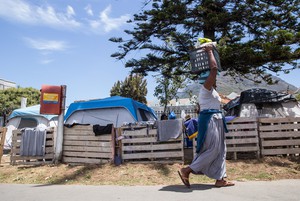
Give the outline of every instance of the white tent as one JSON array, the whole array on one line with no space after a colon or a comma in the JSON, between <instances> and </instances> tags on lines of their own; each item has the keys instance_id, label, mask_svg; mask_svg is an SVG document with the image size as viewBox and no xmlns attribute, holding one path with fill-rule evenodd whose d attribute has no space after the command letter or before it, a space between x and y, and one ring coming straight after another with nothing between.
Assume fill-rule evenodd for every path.
<instances>
[{"instance_id":1,"label":"white tent","mask_svg":"<svg viewBox=\"0 0 300 201\"><path fill-rule=\"evenodd\" d=\"M224 110L226 111L226 116L251 117L300 117L300 106L298 102L293 95L281 93L264 89L254 88L241 92L241 96L234 99L224 106Z\"/></svg>"},{"instance_id":2,"label":"white tent","mask_svg":"<svg viewBox=\"0 0 300 201\"><path fill-rule=\"evenodd\" d=\"M57 125L58 116L56 115L44 115L40 114L40 105L36 105L34 106L27 107L25 108L17 109L12 112L8 118L8 122L5 127L7 128L7 131L5 140L4 149L11 149L12 131L17 129L28 128L33 128L37 127L42 128L52 127L56 127Z\"/></svg>"}]
</instances>

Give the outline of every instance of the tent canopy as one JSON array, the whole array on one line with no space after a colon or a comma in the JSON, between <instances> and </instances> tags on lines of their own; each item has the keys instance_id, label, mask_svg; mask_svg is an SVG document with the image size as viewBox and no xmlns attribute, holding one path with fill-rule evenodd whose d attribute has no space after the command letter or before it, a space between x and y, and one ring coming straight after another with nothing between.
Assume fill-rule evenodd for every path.
<instances>
[{"instance_id":1,"label":"tent canopy","mask_svg":"<svg viewBox=\"0 0 300 201\"><path fill-rule=\"evenodd\" d=\"M13 111L8 118L8 120L13 118L16 117L33 116L38 116L43 117L49 120L50 120L55 117L57 117L57 115L46 115L40 114L40 105L33 105L35 106L31 106L24 108L17 109L13 110Z\"/></svg>"},{"instance_id":2,"label":"tent canopy","mask_svg":"<svg viewBox=\"0 0 300 201\"><path fill-rule=\"evenodd\" d=\"M128 111L135 121L141 121L140 116L140 114L141 110L146 113L152 115L150 116L154 119L158 119L157 118L153 110L146 105L134 100L133 99L119 96L115 96L111 97L108 97L108 98L92 100L75 102L70 104L65 116L65 121L71 123L69 119L72 115L75 116L79 114L79 113L84 111L85 113L81 115L83 115L93 115L94 117L99 113L109 112L110 113L106 115L112 116L116 110L110 110L113 108L121 108L124 110ZM81 120L79 121L82 121L77 123L88 123ZM119 109L119 114L115 113L115 115L121 115L120 111ZM89 111L89 114L88 113L88 112L85 111ZM75 118L79 119L78 117Z\"/></svg>"},{"instance_id":3,"label":"tent canopy","mask_svg":"<svg viewBox=\"0 0 300 201\"><path fill-rule=\"evenodd\" d=\"M272 113L279 111L284 111L287 113L284 115L298 115L299 106L298 106L296 98L293 95L259 88L254 88L247 90L243 91L240 96L232 100L223 107L227 114L225 115L233 115L237 116L242 115L244 111L249 115L253 116L255 114L250 114L255 110L262 110L260 115L269 114L276 115ZM293 108L291 104L289 104L289 108L287 108L288 103L293 103L291 102L295 102ZM281 116L284 116L283 112L281 112ZM270 110L274 110L273 112ZM257 113L257 111L254 112Z\"/></svg>"}]
</instances>

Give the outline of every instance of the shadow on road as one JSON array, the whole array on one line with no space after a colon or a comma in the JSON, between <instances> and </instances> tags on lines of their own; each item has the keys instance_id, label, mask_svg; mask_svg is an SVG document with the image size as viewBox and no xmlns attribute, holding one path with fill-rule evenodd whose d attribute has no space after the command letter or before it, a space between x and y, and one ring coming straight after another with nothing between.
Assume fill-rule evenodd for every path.
<instances>
[{"instance_id":1,"label":"shadow on road","mask_svg":"<svg viewBox=\"0 0 300 201\"><path fill-rule=\"evenodd\" d=\"M188 188L183 185L171 185L162 187L159 191L169 191L185 193L189 193L195 191L202 191L211 189L216 187L212 184L194 184L189 188Z\"/></svg>"}]
</instances>

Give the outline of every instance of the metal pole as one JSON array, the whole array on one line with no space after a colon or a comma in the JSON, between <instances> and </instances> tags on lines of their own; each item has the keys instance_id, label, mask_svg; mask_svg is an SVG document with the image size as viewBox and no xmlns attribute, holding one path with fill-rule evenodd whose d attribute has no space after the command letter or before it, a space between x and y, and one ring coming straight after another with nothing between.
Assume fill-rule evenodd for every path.
<instances>
[{"instance_id":1,"label":"metal pole","mask_svg":"<svg viewBox=\"0 0 300 201\"><path fill-rule=\"evenodd\" d=\"M57 164L60 160L61 162L62 157L63 141L63 136L64 118L65 108L66 90L66 85L61 85L62 89L62 100L61 109L61 113L58 118L58 123L56 139L55 148L55 154L54 159L55 157L55 163Z\"/></svg>"}]
</instances>

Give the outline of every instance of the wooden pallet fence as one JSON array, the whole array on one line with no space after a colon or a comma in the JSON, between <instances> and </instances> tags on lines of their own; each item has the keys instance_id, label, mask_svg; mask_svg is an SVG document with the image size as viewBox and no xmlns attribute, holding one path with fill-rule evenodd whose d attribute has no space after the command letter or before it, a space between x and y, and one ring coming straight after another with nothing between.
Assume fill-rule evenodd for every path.
<instances>
[{"instance_id":1,"label":"wooden pallet fence","mask_svg":"<svg viewBox=\"0 0 300 201\"><path fill-rule=\"evenodd\" d=\"M227 159L232 159L237 160L235 159L250 158L257 158L260 156L259 137L258 135L257 120L256 118L243 118L239 117L227 123L228 133L225 133L225 139L227 151ZM196 137L193 141L193 152L195 156L197 144Z\"/></svg>"},{"instance_id":2,"label":"wooden pallet fence","mask_svg":"<svg viewBox=\"0 0 300 201\"><path fill-rule=\"evenodd\" d=\"M285 156L290 155L300 155L300 117L295 118L289 117L284 118L259 118L259 131L261 142L261 156L277 156L281 155Z\"/></svg>"},{"instance_id":3,"label":"wooden pallet fence","mask_svg":"<svg viewBox=\"0 0 300 201\"><path fill-rule=\"evenodd\" d=\"M96 136L93 130L93 125L77 125L70 128L64 127L63 150L63 162L71 164L103 164L113 162L114 156L114 132L114 126L111 134L104 134Z\"/></svg>"},{"instance_id":4,"label":"wooden pallet fence","mask_svg":"<svg viewBox=\"0 0 300 201\"><path fill-rule=\"evenodd\" d=\"M7 128L3 127L0 127L0 165L1 163L1 158L2 160L4 146L6 134Z\"/></svg>"},{"instance_id":5,"label":"wooden pallet fence","mask_svg":"<svg viewBox=\"0 0 300 201\"><path fill-rule=\"evenodd\" d=\"M13 130L12 135L12 144L11 155L10 162L11 160L11 165L37 165L50 164L54 163L54 138L56 131L55 127L47 130L46 136L45 151L45 155L43 156L21 156L20 153L20 148L22 140L22 134L21 130Z\"/></svg>"},{"instance_id":6,"label":"wooden pallet fence","mask_svg":"<svg viewBox=\"0 0 300 201\"><path fill-rule=\"evenodd\" d=\"M148 128L136 129L137 130L131 129L125 129L121 128L122 136L121 142L122 162L137 163L155 163L168 164L179 163L183 164L184 160L183 139L183 134L177 139L171 139L167 141L157 141L157 129Z\"/></svg>"},{"instance_id":7,"label":"wooden pallet fence","mask_svg":"<svg viewBox=\"0 0 300 201\"><path fill-rule=\"evenodd\" d=\"M255 118L245 118L241 117L233 120L229 122L227 122L227 127L229 132L225 134L226 140L225 138L227 150L227 158L237 160L235 159L252 158L259 158L260 156L259 138L258 134L258 130L257 119Z\"/></svg>"}]
</instances>

